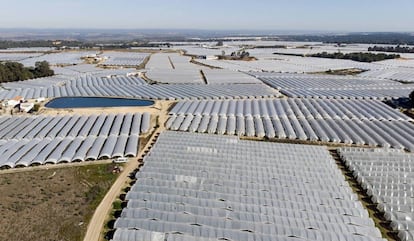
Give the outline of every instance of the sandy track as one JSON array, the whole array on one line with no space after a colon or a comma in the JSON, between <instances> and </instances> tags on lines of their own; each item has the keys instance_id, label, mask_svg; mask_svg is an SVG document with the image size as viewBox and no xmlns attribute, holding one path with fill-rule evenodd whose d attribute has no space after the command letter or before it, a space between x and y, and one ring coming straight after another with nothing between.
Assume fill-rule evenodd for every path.
<instances>
[{"instance_id":1,"label":"sandy track","mask_svg":"<svg viewBox=\"0 0 414 241\"><path fill-rule=\"evenodd\" d=\"M90 222L88 226L87 232L84 238L84 241L97 241L102 240L102 231L107 217L109 212L112 208L113 203L120 194L121 190L126 186L127 186L130 180L129 177L130 173L134 171L139 165L141 156L143 155L146 150L148 150L157 135L157 131L156 129L150 139L146 145L140 152L137 156L139 157L130 160L124 167L124 169L103 199L95 211Z\"/></svg>"},{"instance_id":2,"label":"sandy track","mask_svg":"<svg viewBox=\"0 0 414 241\"><path fill-rule=\"evenodd\" d=\"M141 159L144 155L152 146L158 136L165 128L164 126L165 122L168 118L168 109L171 105L171 102L161 103L158 112L158 120L159 124L153 132L150 138L143 148L139 152L136 158L132 159L124 166L124 170L112 186L99 205L95 211L90 222L88 226L87 232L84 238L84 241L98 241L103 240L103 228L107 219L109 213L112 209L112 204L120 194L122 189L127 186L130 180L129 177L130 173L134 171L138 166Z\"/></svg>"}]
</instances>

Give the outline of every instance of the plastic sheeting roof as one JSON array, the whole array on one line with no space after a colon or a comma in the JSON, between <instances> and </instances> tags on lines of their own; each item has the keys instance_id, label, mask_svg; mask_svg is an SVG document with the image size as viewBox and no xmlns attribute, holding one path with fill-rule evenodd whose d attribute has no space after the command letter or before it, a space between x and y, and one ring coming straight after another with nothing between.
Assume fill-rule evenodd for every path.
<instances>
[{"instance_id":1,"label":"plastic sheeting roof","mask_svg":"<svg viewBox=\"0 0 414 241\"><path fill-rule=\"evenodd\" d=\"M137 66L141 64L149 55L149 53L125 52L104 52L102 55L108 58L108 59L104 61L101 65L116 66Z\"/></svg>"},{"instance_id":2,"label":"plastic sheeting roof","mask_svg":"<svg viewBox=\"0 0 414 241\"><path fill-rule=\"evenodd\" d=\"M238 138L167 131L160 134L159 138L145 159L145 164L136 175L138 181L132 186L126 197L129 203L115 223L114 241L163 240L294 240L298 238L308 240L382 240L379 230L375 228L372 221L336 166L335 162L324 147L243 141Z\"/></svg>"},{"instance_id":3,"label":"plastic sheeting roof","mask_svg":"<svg viewBox=\"0 0 414 241\"><path fill-rule=\"evenodd\" d=\"M81 116L77 115L55 116L26 116L0 117L0 141L0 151L2 154L2 159L0 162L0 167L4 167L27 166L35 164L55 163L66 162L92 160L100 158L110 158L126 156L131 157L136 156L139 142L139 134L146 133L151 130L150 114L130 113L128 114L108 115L106 114Z\"/></svg>"},{"instance_id":4,"label":"plastic sheeting roof","mask_svg":"<svg viewBox=\"0 0 414 241\"><path fill-rule=\"evenodd\" d=\"M414 155L385 149L367 149L341 148L339 150L340 156L360 184L366 191L374 203L377 203L377 208L384 213L384 218L391 223L390 225L393 230L398 232L398 237L404 241L413 240L414 234L414 177L413 173L414 167Z\"/></svg>"},{"instance_id":5,"label":"plastic sheeting roof","mask_svg":"<svg viewBox=\"0 0 414 241\"><path fill-rule=\"evenodd\" d=\"M414 126L411 118L381 102L373 100L290 99L263 99L261 100L188 101L179 102L170 112L170 118L166 123L166 127L171 130L221 134L257 137L306 140L364 145L390 147L414 151Z\"/></svg>"},{"instance_id":6,"label":"plastic sheeting roof","mask_svg":"<svg viewBox=\"0 0 414 241\"><path fill-rule=\"evenodd\" d=\"M390 99L394 98L407 97L412 90L414 85L404 85L395 81L384 79L360 77L341 77L329 75L291 74L261 73L251 72L249 73L257 77L265 83L279 90L284 94L290 97L334 98L357 99Z\"/></svg>"},{"instance_id":7,"label":"plastic sheeting roof","mask_svg":"<svg viewBox=\"0 0 414 241\"><path fill-rule=\"evenodd\" d=\"M131 97L149 99L159 99L163 100L178 99L227 99L275 97L280 96L279 92L263 84L242 84L220 85L195 85L191 84L173 85L143 85L135 84L91 85L73 85L69 84L62 86L54 86L46 88L36 88L22 89L4 90L0 91L0 99L10 99L17 96L21 96L27 99L33 99L43 97L48 98L74 96L93 96Z\"/></svg>"}]
</instances>

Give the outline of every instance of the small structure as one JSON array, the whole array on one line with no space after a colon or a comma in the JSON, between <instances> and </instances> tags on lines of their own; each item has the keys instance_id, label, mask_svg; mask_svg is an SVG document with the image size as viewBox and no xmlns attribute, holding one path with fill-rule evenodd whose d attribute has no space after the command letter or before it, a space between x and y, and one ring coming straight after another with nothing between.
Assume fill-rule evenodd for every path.
<instances>
[{"instance_id":1,"label":"small structure","mask_svg":"<svg viewBox=\"0 0 414 241\"><path fill-rule=\"evenodd\" d=\"M124 170L123 169L122 166L119 166L117 165L113 167L112 172L113 174L120 173Z\"/></svg>"},{"instance_id":2,"label":"small structure","mask_svg":"<svg viewBox=\"0 0 414 241\"><path fill-rule=\"evenodd\" d=\"M31 111L31 109L32 111L34 107L34 103L24 102L26 103L20 103L20 110L27 113Z\"/></svg>"},{"instance_id":3,"label":"small structure","mask_svg":"<svg viewBox=\"0 0 414 241\"><path fill-rule=\"evenodd\" d=\"M6 106L9 107L13 108L20 104L21 103L25 102L24 101L24 98L21 96L17 96L7 101Z\"/></svg>"},{"instance_id":4,"label":"small structure","mask_svg":"<svg viewBox=\"0 0 414 241\"><path fill-rule=\"evenodd\" d=\"M43 102L47 99L43 97L40 97L35 100L35 101L39 103Z\"/></svg>"},{"instance_id":5,"label":"small structure","mask_svg":"<svg viewBox=\"0 0 414 241\"><path fill-rule=\"evenodd\" d=\"M113 163L124 163L128 162L128 158L124 157L120 157L115 159L114 158Z\"/></svg>"}]
</instances>

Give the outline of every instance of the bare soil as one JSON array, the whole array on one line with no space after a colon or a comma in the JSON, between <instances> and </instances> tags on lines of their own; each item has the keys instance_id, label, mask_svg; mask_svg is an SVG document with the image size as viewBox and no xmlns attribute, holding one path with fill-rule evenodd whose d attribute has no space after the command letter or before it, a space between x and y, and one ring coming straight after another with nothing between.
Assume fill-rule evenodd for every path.
<instances>
[{"instance_id":1,"label":"bare soil","mask_svg":"<svg viewBox=\"0 0 414 241\"><path fill-rule=\"evenodd\" d=\"M322 72L318 72L308 73L311 74L315 74L332 75L337 75L341 76L352 75L356 75L360 74L364 72L366 72L366 70L354 68L349 68L351 69L344 69L334 70L330 70Z\"/></svg>"},{"instance_id":2,"label":"bare soil","mask_svg":"<svg viewBox=\"0 0 414 241\"><path fill-rule=\"evenodd\" d=\"M146 107L110 107L88 108L61 108L63 109L55 108L49 108L42 106L37 114L56 115L78 114L80 115L95 114L99 114L106 113L104 114L133 113L137 112L142 113L147 112L153 116L159 115L163 110L170 108L176 101L158 100L154 101L154 105ZM49 100L44 102L47 103Z\"/></svg>"},{"instance_id":3,"label":"bare soil","mask_svg":"<svg viewBox=\"0 0 414 241\"><path fill-rule=\"evenodd\" d=\"M112 174L113 164L96 165L57 168L8 173L0 173L0 240L17 241L30 241L34 240L41 241L75 241L82 240L89 222L95 209L119 174Z\"/></svg>"}]
</instances>

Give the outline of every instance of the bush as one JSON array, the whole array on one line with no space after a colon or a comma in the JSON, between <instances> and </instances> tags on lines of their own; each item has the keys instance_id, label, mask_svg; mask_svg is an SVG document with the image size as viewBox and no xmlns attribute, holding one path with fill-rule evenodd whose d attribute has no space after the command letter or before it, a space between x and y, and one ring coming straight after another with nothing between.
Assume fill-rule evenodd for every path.
<instances>
[{"instance_id":1,"label":"bush","mask_svg":"<svg viewBox=\"0 0 414 241\"><path fill-rule=\"evenodd\" d=\"M40 104L34 104L33 109L31 109L35 112L39 111L40 107Z\"/></svg>"},{"instance_id":2,"label":"bush","mask_svg":"<svg viewBox=\"0 0 414 241\"><path fill-rule=\"evenodd\" d=\"M118 200L117 200L113 202L113 209L116 210L121 210L122 208L122 201Z\"/></svg>"}]
</instances>

